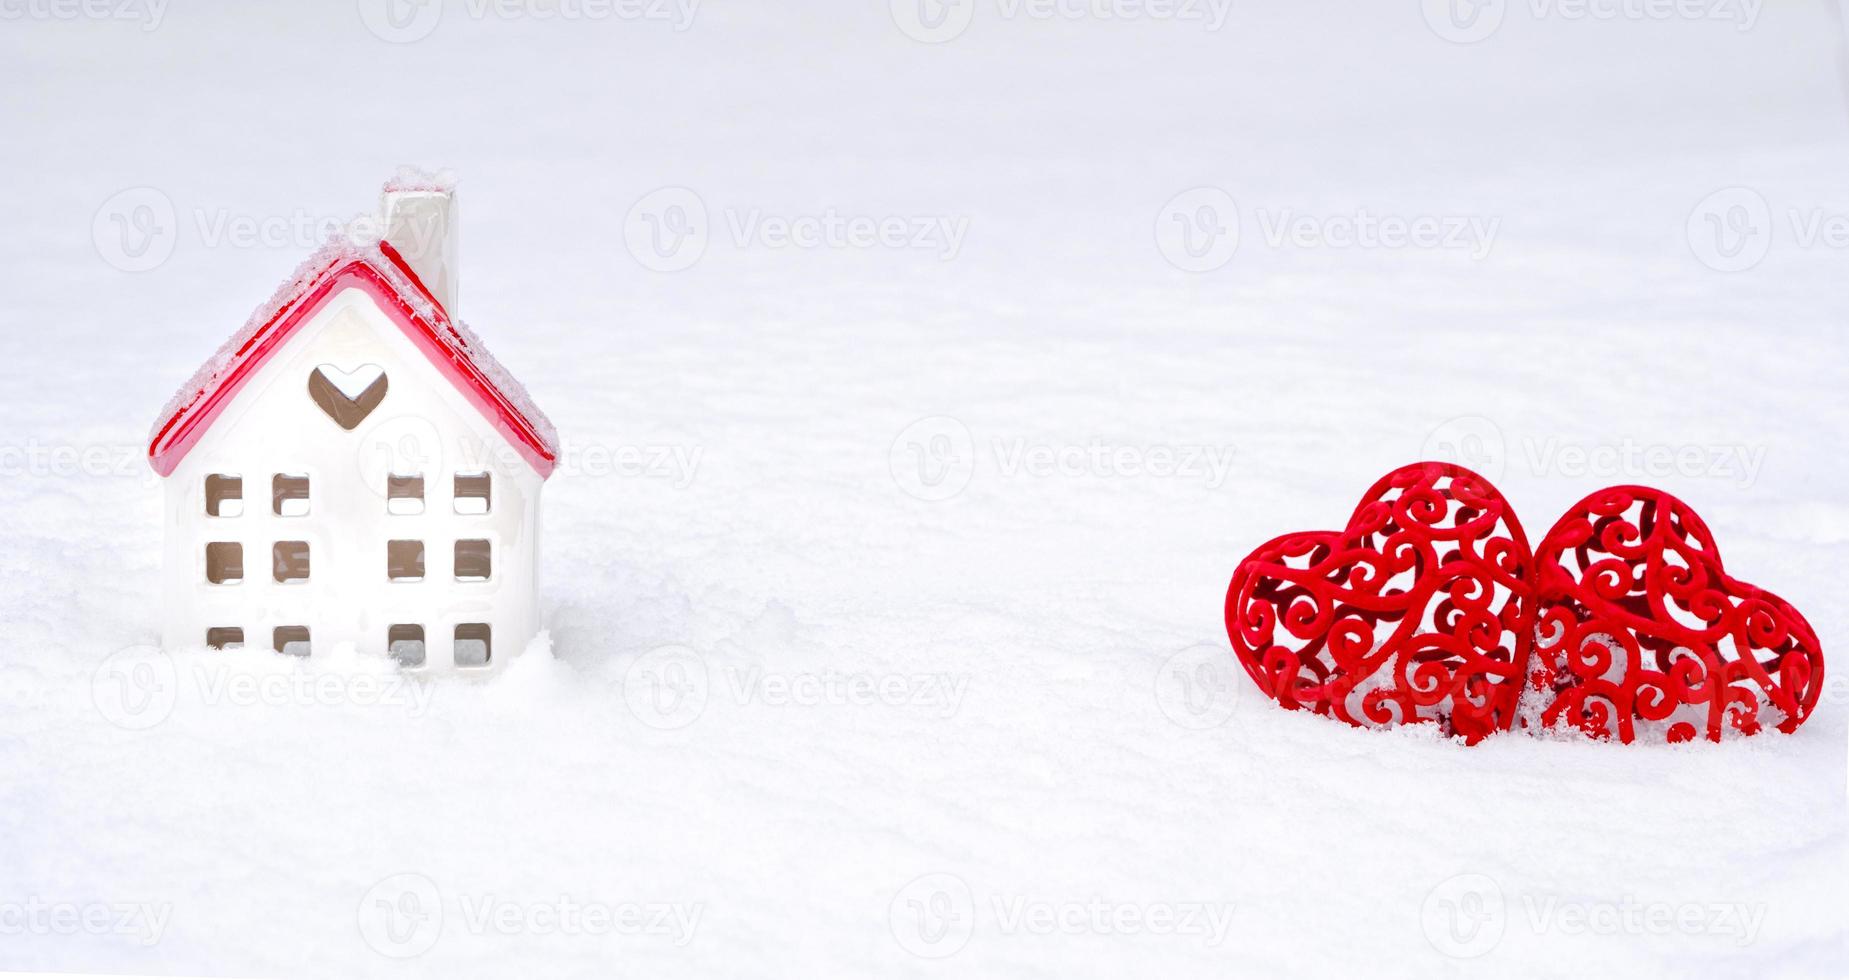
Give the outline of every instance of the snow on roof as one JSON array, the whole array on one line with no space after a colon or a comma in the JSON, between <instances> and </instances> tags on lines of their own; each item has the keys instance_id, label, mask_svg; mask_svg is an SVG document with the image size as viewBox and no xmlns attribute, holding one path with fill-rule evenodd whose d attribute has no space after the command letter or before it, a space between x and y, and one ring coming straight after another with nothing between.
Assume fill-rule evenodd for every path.
<instances>
[{"instance_id":1,"label":"snow on roof","mask_svg":"<svg viewBox=\"0 0 1849 980\"><path fill-rule=\"evenodd\" d=\"M487 416L543 477L550 475L558 454L557 431L521 384L491 355L468 325L452 319L390 245L378 239L376 219L362 218L335 234L295 271L166 403L150 434L149 457L157 473L169 475L246 378L281 346L281 342L338 291L329 287L344 281L368 290L446 376ZM429 175L417 175L430 181L427 189L449 189L454 186ZM387 189L426 189L396 186L407 174L403 170Z\"/></svg>"}]
</instances>

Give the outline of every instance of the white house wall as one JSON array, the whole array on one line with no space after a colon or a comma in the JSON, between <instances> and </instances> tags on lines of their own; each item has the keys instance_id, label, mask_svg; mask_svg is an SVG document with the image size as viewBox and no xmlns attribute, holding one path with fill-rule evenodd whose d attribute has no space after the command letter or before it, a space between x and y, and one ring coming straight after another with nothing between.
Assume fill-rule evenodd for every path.
<instances>
[{"instance_id":1,"label":"white house wall","mask_svg":"<svg viewBox=\"0 0 1849 980\"><path fill-rule=\"evenodd\" d=\"M332 299L253 375L166 480L166 644L171 648L203 646L209 628L240 627L246 648L269 649L277 626L307 626L315 653L346 642L363 651L386 652L388 628L398 623L423 626L427 668L453 667L451 640L458 623L488 623L492 630L492 667L517 654L537 631L538 498L543 481L514 449L362 291L351 287ZM377 364L387 376L386 396L355 430L343 430L310 398L309 374L323 364L346 370ZM453 502L453 475L485 469L491 473L491 507L485 515L457 514ZM491 577L483 583L454 579L454 541L486 538L491 548ZM389 540L424 541L425 575L419 582L393 582L386 576ZM210 584L206 575L206 545L212 541L242 544L244 580L237 584ZM311 482L306 516L277 516L270 503L275 474L306 474ZM272 545L279 541L307 541L310 573L306 581L279 584L272 577ZM242 514L232 517L207 515L205 484L209 473L242 478ZM388 513L387 476L393 473L424 476L424 512L414 515Z\"/></svg>"}]
</instances>

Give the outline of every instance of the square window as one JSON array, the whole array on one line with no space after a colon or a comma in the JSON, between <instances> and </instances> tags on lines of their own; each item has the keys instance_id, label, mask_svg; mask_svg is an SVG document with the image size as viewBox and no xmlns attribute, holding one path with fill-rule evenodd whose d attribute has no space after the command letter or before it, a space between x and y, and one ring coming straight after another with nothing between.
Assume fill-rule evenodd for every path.
<instances>
[{"instance_id":1,"label":"square window","mask_svg":"<svg viewBox=\"0 0 1849 980\"><path fill-rule=\"evenodd\" d=\"M210 474L205 477L205 504L207 515L215 517L235 517L243 514L242 481L240 476L223 474Z\"/></svg>"},{"instance_id":2,"label":"square window","mask_svg":"<svg viewBox=\"0 0 1849 980\"><path fill-rule=\"evenodd\" d=\"M208 581L214 584L237 584L243 580L243 568L242 545L236 542L211 542L205 546L206 574Z\"/></svg>"},{"instance_id":3,"label":"square window","mask_svg":"<svg viewBox=\"0 0 1849 980\"><path fill-rule=\"evenodd\" d=\"M387 479L388 500L387 509L389 514L398 515L412 515L424 513L424 477L420 474L406 475L388 474Z\"/></svg>"},{"instance_id":4,"label":"square window","mask_svg":"<svg viewBox=\"0 0 1849 980\"><path fill-rule=\"evenodd\" d=\"M305 657L311 655L310 630L304 626L279 626L273 630L273 645L276 652L292 656Z\"/></svg>"},{"instance_id":5,"label":"square window","mask_svg":"<svg viewBox=\"0 0 1849 980\"><path fill-rule=\"evenodd\" d=\"M457 581L487 581L492 575L490 541L483 539L463 539L455 542L454 555L454 574Z\"/></svg>"},{"instance_id":6,"label":"square window","mask_svg":"<svg viewBox=\"0 0 1849 980\"><path fill-rule=\"evenodd\" d=\"M278 541L273 546L273 577L276 582L281 583L308 580L310 572L310 551L308 543L304 541Z\"/></svg>"},{"instance_id":7,"label":"square window","mask_svg":"<svg viewBox=\"0 0 1849 980\"><path fill-rule=\"evenodd\" d=\"M425 644L424 629L421 625L411 624L391 625L388 630L388 648L390 656L403 667L417 667L425 664Z\"/></svg>"},{"instance_id":8,"label":"square window","mask_svg":"<svg viewBox=\"0 0 1849 980\"><path fill-rule=\"evenodd\" d=\"M208 647L215 649L241 648L244 642L243 631L238 627L214 627L208 629L206 635L206 643Z\"/></svg>"},{"instance_id":9,"label":"square window","mask_svg":"<svg viewBox=\"0 0 1849 980\"><path fill-rule=\"evenodd\" d=\"M491 658L491 630L488 624L472 623L456 625L454 635L454 663L460 667L479 667L488 665Z\"/></svg>"},{"instance_id":10,"label":"square window","mask_svg":"<svg viewBox=\"0 0 1849 980\"><path fill-rule=\"evenodd\" d=\"M477 515L489 513L491 506L491 476L487 471L473 474L456 474L454 478L454 511L459 514Z\"/></svg>"},{"instance_id":11,"label":"square window","mask_svg":"<svg viewBox=\"0 0 1849 980\"><path fill-rule=\"evenodd\" d=\"M273 513L279 516L290 517L298 517L307 515L309 511L309 478L305 475L276 474L273 478Z\"/></svg>"},{"instance_id":12,"label":"square window","mask_svg":"<svg viewBox=\"0 0 1849 980\"><path fill-rule=\"evenodd\" d=\"M387 549L388 579L395 582L419 581L425 577L425 554L424 543L420 540L389 540Z\"/></svg>"}]
</instances>

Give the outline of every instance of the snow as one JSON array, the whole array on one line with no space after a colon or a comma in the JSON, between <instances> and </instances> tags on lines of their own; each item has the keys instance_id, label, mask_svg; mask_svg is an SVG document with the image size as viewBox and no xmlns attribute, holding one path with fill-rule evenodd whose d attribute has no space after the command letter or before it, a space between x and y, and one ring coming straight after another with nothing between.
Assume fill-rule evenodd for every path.
<instances>
[{"instance_id":1,"label":"snow","mask_svg":"<svg viewBox=\"0 0 1849 980\"><path fill-rule=\"evenodd\" d=\"M460 182L458 176L452 171L443 169L429 170L414 164L401 164L393 176L382 185L382 193L387 194L406 192L428 192L453 193L459 190Z\"/></svg>"},{"instance_id":2,"label":"snow","mask_svg":"<svg viewBox=\"0 0 1849 980\"><path fill-rule=\"evenodd\" d=\"M0 968L260 976L1427 976L1840 977L1844 958L1846 771L1843 681L1797 734L1668 747L1511 735L1467 749L1424 730L1362 731L1275 709L1231 675L1219 607L1235 562L1278 532L1336 527L1379 474L1422 455L1463 454L1515 503L1531 540L1598 485L1652 482L1690 501L1713 530L1731 573L1792 600L1835 655L1849 621L1838 570L1849 560L1842 254L1820 230L1849 212L1840 22L1828 4L1766 3L1748 30L1722 20L1598 19L1511 3L1496 34L1472 46L1438 40L1415 4L1252 3L1234 4L1223 28L1143 17L1013 16L984 1L964 35L940 45L909 40L886 4L700 4L692 24L518 15L525 5L448 5L428 38L388 44L349 5L172 5L150 21L23 16L0 26L0 227L0 524ZM422 684L344 650L299 663L254 652L155 651L160 496L138 434L165 394L403 161L450 166L466 194L461 307L560 425L561 464L545 490L544 638L493 679ZM1178 194L1220 187L1240 208L1238 251L1200 273L1157 218ZM1709 213L1727 224L1740 186L1762 197L1776 230L1762 260L1733 273L1699 234ZM705 252L681 272L656 272L620 233L696 205L706 213ZM1460 247L1381 248L1336 243L1361 216L1459 218ZM777 229L825 228L837 218L906 220L897 246L803 245ZM967 221L954 259L911 235ZM117 238L155 218L154 266Z\"/></svg>"}]
</instances>

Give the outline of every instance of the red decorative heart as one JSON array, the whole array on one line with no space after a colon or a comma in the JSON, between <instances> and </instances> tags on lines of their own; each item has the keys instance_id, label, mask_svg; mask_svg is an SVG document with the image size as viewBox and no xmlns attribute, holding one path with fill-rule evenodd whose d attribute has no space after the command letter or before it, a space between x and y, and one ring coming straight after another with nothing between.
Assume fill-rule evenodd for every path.
<instances>
[{"instance_id":1,"label":"red decorative heart","mask_svg":"<svg viewBox=\"0 0 1849 980\"><path fill-rule=\"evenodd\" d=\"M1687 741L1701 734L1718 741L1725 726L1750 735L1769 723L1789 733L1808 717L1820 694L1824 671L1820 646L1813 630L1796 609L1773 594L1729 577L1708 528L1688 505L1666 493L1645 487L1619 486L1593 493L1567 512L1546 535L1536 556L1536 586L1540 602L1526 715L1548 727L1563 723L1627 743L1639 738Z\"/></svg>"},{"instance_id":2,"label":"red decorative heart","mask_svg":"<svg viewBox=\"0 0 1849 980\"><path fill-rule=\"evenodd\" d=\"M1225 619L1232 645L1251 678L1286 708L1304 708L1364 727L1430 721L1471 742L1511 726L1517 713L1533 631L1532 553L1520 524L1507 501L1483 477L1450 463L1419 463L1397 469L1373 485L1341 532L1300 532L1266 542L1240 563L1226 596Z\"/></svg>"}]
</instances>

